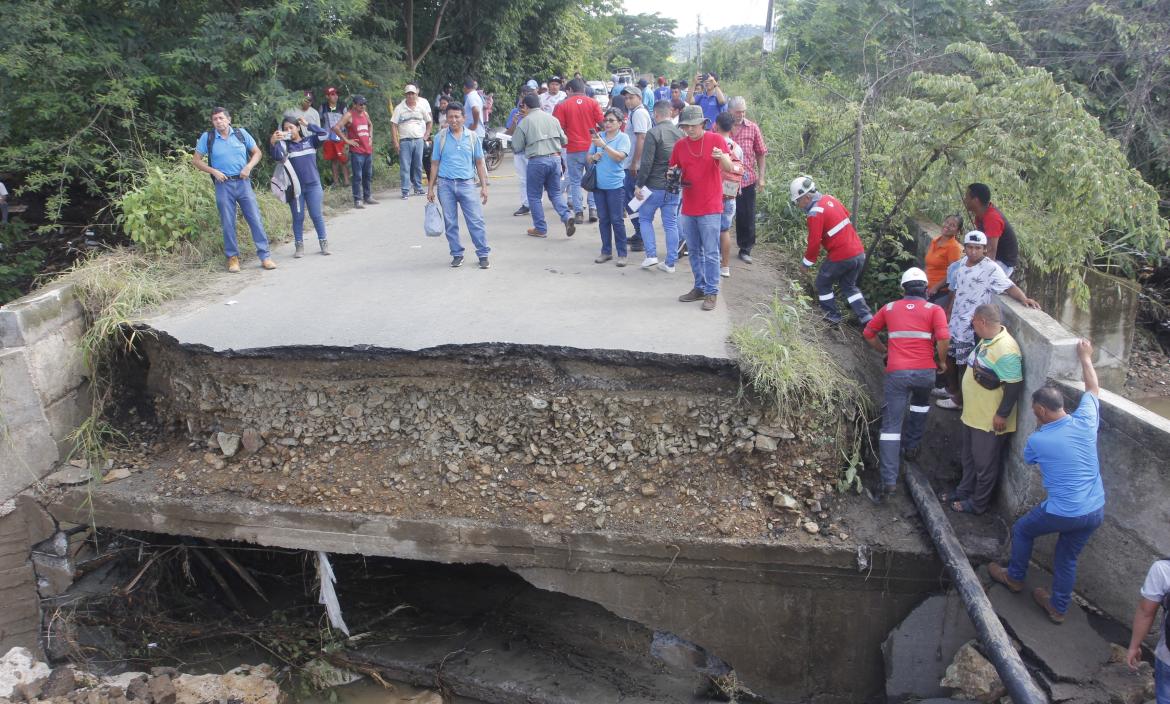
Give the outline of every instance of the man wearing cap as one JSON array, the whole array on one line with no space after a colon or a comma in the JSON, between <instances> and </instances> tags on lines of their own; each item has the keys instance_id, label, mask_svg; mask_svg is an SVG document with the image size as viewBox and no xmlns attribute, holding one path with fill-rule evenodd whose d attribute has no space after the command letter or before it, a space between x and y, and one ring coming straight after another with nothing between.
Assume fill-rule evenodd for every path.
<instances>
[{"instance_id":1,"label":"man wearing cap","mask_svg":"<svg viewBox=\"0 0 1170 704\"><path fill-rule=\"evenodd\" d=\"M555 210L565 226L567 237L575 234L575 225L572 213L566 204L561 187L561 154L568 139L556 118L540 109L540 99L533 94L524 95L523 103L527 111L516 130L512 140L512 148L517 151L523 151L528 160L526 185L528 202L534 226L527 231L528 235L540 238L547 237L547 224L545 220L542 198L546 189Z\"/></svg>"},{"instance_id":2,"label":"man wearing cap","mask_svg":"<svg viewBox=\"0 0 1170 704\"><path fill-rule=\"evenodd\" d=\"M299 108L290 112L295 117L304 119L309 124L319 127L321 127L321 118L319 113L312 105L314 96L312 92L307 90L302 93L302 97Z\"/></svg>"},{"instance_id":3,"label":"man wearing cap","mask_svg":"<svg viewBox=\"0 0 1170 704\"><path fill-rule=\"evenodd\" d=\"M814 284L820 306L824 312L824 320L833 325L840 324L842 317L835 299L834 286L838 287L861 324L867 324L872 316L864 297L857 284L866 257L864 247L850 219L850 213L839 200L828 194L821 194L810 176L799 176L790 183L790 200L807 213L808 238L802 266L806 271L815 265L822 247L826 250L826 261L820 265Z\"/></svg>"},{"instance_id":4,"label":"man wearing cap","mask_svg":"<svg viewBox=\"0 0 1170 704\"><path fill-rule=\"evenodd\" d=\"M669 102L672 98L671 89L664 76L659 76L657 80L657 86L654 91L654 103L656 104L661 101Z\"/></svg>"},{"instance_id":5,"label":"man wearing cap","mask_svg":"<svg viewBox=\"0 0 1170 704\"><path fill-rule=\"evenodd\" d=\"M631 150L622 164L626 174L624 187L626 204L626 212L630 213L633 233L628 242L629 250L638 252L644 250L637 211L630 210L627 205L633 197L638 173L641 163L646 135L653 126L653 121L648 111L642 104L642 91L634 85L627 85L622 92L626 102L627 119L624 130L630 140Z\"/></svg>"},{"instance_id":6,"label":"man wearing cap","mask_svg":"<svg viewBox=\"0 0 1170 704\"><path fill-rule=\"evenodd\" d=\"M643 106L649 111L652 111L655 100L654 93L646 79L640 79L637 84L641 91L642 101Z\"/></svg>"},{"instance_id":7,"label":"man wearing cap","mask_svg":"<svg viewBox=\"0 0 1170 704\"><path fill-rule=\"evenodd\" d=\"M554 115L563 128L568 141L565 154L570 204L577 224L584 223L584 206L588 204L589 222L597 222L597 216L595 198L593 192L588 192L584 203L581 195L582 191L580 185L586 166L592 138L590 131L595 130L602 119L602 111L597 101L585 95L585 81L578 79L574 79L568 83L569 95L554 111Z\"/></svg>"},{"instance_id":8,"label":"man wearing cap","mask_svg":"<svg viewBox=\"0 0 1170 704\"><path fill-rule=\"evenodd\" d=\"M695 86L689 98L691 104L699 105L702 109L705 117L711 127L718 114L727 110L727 99L719 86L716 73L707 73L695 75Z\"/></svg>"},{"instance_id":9,"label":"man wearing cap","mask_svg":"<svg viewBox=\"0 0 1170 704\"><path fill-rule=\"evenodd\" d=\"M726 150L726 142L721 136L704 130L706 120L699 106L688 105L680 115L679 126L686 137L675 143L668 166L681 169L682 199L679 233L686 239L694 281L693 289L679 297L680 302L703 301L702 309L706 311L715 310L720 283L720 221L724 208L723 199L722 172L732 172L735 166Z\"/></svg>"},{"instance_id":10,"label":"man wearing cap","mask_svg":"<svg viewBox=\"0 0 1170 704\"><path fill-rule=\"evenodd\" d=\"M899 451L909 460L916 459L923 434L936 370L943 370L950 336L944 309L926 300L927 278L925 272L915 267L907 270L900 278L905 297L881 307L864 328L863 335L869 345L886 356L886 369L879 449L880 465L880 487L869 496L876 503L881 503L891 497L895 491L900 466ZM882 343L877 334L887 329L888 346ZM904 421L908 404L910 416Z\"/></svg>"},{"instance_id":11,"label":"man wearing cap","mask_svg":"<svg viewBox=\"0 0 1170 704\"><path fill-rule=\"evenodd\" d=\"M349 175L348 170L345 166L348 160L343 139L332 130L341 120L344 116L346 110L339 104L337 88L331 86L326 89L326 102L321 105L320 114L321 126L329 132L329 136L323 147L323 158L331 164L332 172L332 183L336 184L340 181L349 187Z\"/></svg>"},{"instance_id":12,"label":"man wearing cap","mask_svg":"<svg viewBox=\"0 0 1170 704\"><path fill-rule=\"evenodd\" d=\"M561 77L554 75L547 80L548 91L540 96L540 109L551 115L559 104L567 98L566 94L560 90L561 86Z\"/></svg>"},{"instance_id":13,"label":"man wearing cap","mask_svg":"<svg viewBox=\"0 0 1170 704\"><path fill-rule=\"evenodd\" d=\"M411 83L404 88L405 97L403 101L391 108L391 125L393 144L400 157L400 176L402 199L408 199L411 185L415 195L425 195L422 185L422 165L425 141L430 137L432 125L432 112L427 100L418 96L418 88Z\"/></svg>"},{"instance_id":14,"label":"man wearing cap","mask_svg":"<svg viewBox=\"0 0 1170 704\"><path fill-rule=\"evenodd\" d=\"M351 184L354 206L357 210L364 208L364 204L375 204L379 203L372 196L373 147L371 125L367 109L367 99L361 95L354 95L350 109L334 127L332 131L343 139L349 147L349 156L352 177Z\"/></svg>"},{"instance_id":15,"label":"man wearing cap","mask_svg":"<svg viewBox=\"0 0 1170 704\"><path fill-rule=\"evenodd\" d=\"M193 162L195 168L211 175L215 186L216 200L222 228L228 272L240 272L239 253L236 237L237 206L248 224L262 268L270 270L277 267L270 257L267 239L256 198L250 182L250 173L261 160L261 152L253 137L243 128L232 128L230 115L224 107L214 107L211 114L212 130L203 133L197 142Z\"/></svg>"},{"instance_id":16,"label":"man wearing cap","mask_svg":"<svg viewBox=\"0 0 1170 704\"><path fill-rule=\"evenodd\" d=\"M987 238L983 231L973 230L965 234L963 239L965 258L960 260L953 276L954 299L951 306L950 319L951 344L949 355L954 363L948 363L947 380L951 398L938 399L936 406L952 410L962 409L963 391L959 381L963 376L969 357L976 345L976 336L973 327L973 317L978 306L994 302L996 294L1005 294L1029 308L1039 308L1039 304L1026 296L1024 292L1010 280L1000 266L986 256Z\"/></svg>"},{"instance_id":17,"label":"man wearing cap","mask_svg":"<svg viewBox=\"0 0 1170 704\"><path fill-rule=\"evenodd\" d=\"M433 105L433 122L437 125L440 121L440 116L442 113L439 107L439 103L445 98L450 103L453 99L453 85L449 82L445 82L441 90L436 96Z\"/></svg>"},{"instance_id":18,"label":"man wearing cap","mask_svg":"<svg viewBox=\"0 0 1170 704\"><path fill-rule=\"evenodd\" d=\"M486 127L484 123L485 116L483 100L478 93L478 85L476 79L468 78L464 81L463 91L464 95L463 109L464 113L464 127L473 133L481 139L486 135Z\"/></svg>"}]
</instances>

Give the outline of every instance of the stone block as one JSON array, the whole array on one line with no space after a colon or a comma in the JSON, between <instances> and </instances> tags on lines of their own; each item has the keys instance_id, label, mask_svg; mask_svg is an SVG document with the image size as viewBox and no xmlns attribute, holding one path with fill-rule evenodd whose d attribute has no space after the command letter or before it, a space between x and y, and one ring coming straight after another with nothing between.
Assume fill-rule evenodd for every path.
<instances>
[{"instance_id":1,"label":"stone block","mask_svg":"<svg viewBox=\"0 0 1170 704\"><path fill-rule=\"evenodd\" d=\"M48 473L59 459L59 451L51 432L51 427L44 413L30 374L26 356L22 349L0 350L0 405L0 502L9 499Z\"/></svg>"},{"instance_id":2,"label":"stone block","mask_svg":"<svg viewBox=\"0 0 1170 704\"><path fill-rule=\"evenodd\" d=\"M63 458L69 456L73 449L73 442L69 439L74 430L88 417L92 410L91 398L89 393L88 386L83 386L70 393L45 407L44 412L53 438L57 446L59 456Z\"/></svg>"},{"instance_id":3,"label":"stone block","mask_svg":"<svg viewBox=\"0 0 1170 704\"><path fill-rule=\"evenodd\" d=\"M83 311L76 297L76 289L71 283L59 282L44 287L16 300L5 304L0 310L0 347L17 347L33 343L57 329L64 323L82 317Z\"/></svg>"},{"instance_id":4,"label":"stone block","mask_svg":"<svg viewBox=\"0 0 1170 704\"><path fill-rule=\"evenodd\" d=\"M888 701L899 702L903 700L946 696L947 692L940 684L948 666L962 646L977 635L961 601L953 591L943 595L931 596L924 601L889 634L882 647L886 674L886 694Z\"/></svg>"},{"instance_id":5,"label":"stone block","mask_svg":"<svg viewBox=\"0 0 1170 704\"><path fill-rule=\"evenodd\" d=\"M26 352L33 381L44 405L48 405L76 389L83 381L86 371L79 343L84 332L84 320L78 317L64 322L56 329L25 345Z\"/></svg>"}]
</instances>

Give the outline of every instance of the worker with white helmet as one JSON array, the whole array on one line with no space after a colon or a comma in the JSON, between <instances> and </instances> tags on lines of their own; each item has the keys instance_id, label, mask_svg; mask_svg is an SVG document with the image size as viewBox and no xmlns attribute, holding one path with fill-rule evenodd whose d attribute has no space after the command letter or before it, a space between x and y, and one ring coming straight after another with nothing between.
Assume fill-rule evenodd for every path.
<instances>
[{"instance_id":1,"label":"worker with white helmet","mask_svg":"<svg viewBox=\"0 0 1170 704\"><path fill-rule=\"evenodd\" d=\"M926 300L928 280L924 271L915 267L907 270L900 279L905 296L881 307L864 328L863 335L869 345L887 356L884 389L884 404L879 443L881 486L869 496L879 504L895 492L900 467L899 452L909 460L916 460L923 434L936 372L943 371L950 337L945 310ZM877 334L885 328L889 345L883 345ZM909 416L903 424L908 404Z\"/></svg>"},{"instance_id":2,"label":"worker with white helmet","mask_svg":"<svg viewBox=\"0 0 1170 704\"><path fill-rule=\"evenodd\" d=\"M857 284L865 261L864 248L845 207L834 196L819 193L811 177L799 176L790 183L790 200L807 212L808 242L802 263L806 270L815 264L822 246L826 249L827 259L819 268L814 287L827 322L837 325L842 318L835 301L834 284L839 288L861 324L868 323L872 315Z\"/></svg>"}]
</instances>

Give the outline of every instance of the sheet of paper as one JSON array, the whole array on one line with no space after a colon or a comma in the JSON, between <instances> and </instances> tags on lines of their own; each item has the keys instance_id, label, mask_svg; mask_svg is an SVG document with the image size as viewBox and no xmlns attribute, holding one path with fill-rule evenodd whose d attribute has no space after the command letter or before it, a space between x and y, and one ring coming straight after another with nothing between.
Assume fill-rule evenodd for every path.
<instances>
[{"instance_id":1,"label":"sheet of paper","mask_svg":"<svg viewBox=\"0 0 1170 704\"><path fill-rule=\"evenodd\" d=\"M644 199L648 198L651 194L651 190L647 186L643 186L640 190L644 200L639 200L636 196L630 200L627 207L636 213L641 206L645 201Z\"/></svg>"}]
</instances>

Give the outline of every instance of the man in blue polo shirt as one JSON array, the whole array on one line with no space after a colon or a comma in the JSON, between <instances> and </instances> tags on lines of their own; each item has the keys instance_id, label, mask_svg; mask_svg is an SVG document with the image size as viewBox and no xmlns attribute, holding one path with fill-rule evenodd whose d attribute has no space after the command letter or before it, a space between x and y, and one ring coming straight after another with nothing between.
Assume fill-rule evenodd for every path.
<instances>
[{"instance_id":1,"label":"man in blue polo shirt","mask_svg":"<svg viewBox=\"0 0 1170 704\"><path fill-rule=\"evenodd\" d=\"M263 269L276 269L271 257L256 198L249 178L252 171L261 159L261 152L252 136L244 129L231 127L231 116L224 107L214 107L211 116L212 130L204 133L197 142L193 162L195 168L211 175L215 185L216 200L222 227L228 272L236 273L240 271L236 231L237 204L249 227ZM210 153L210 163L203 161Z\"/></svg>"},{"instance_id":2,"label":"man in blue polo shirt","mask_svg":"<svg viewBox=\"0 0 1170 704\"><path fill-rule=\"evenodd\" d=\"M437 197L443 211L446 235L452 260L450 266L456 269L463 264L465 250L460 241L458 214L461 210L482 269L490 268L488 246L482 208L488 201L488 183L482 141L479 136L464 126L464 108L458 101L447 105L447 127L439 132L434 139L427 199L433 203ZM478 200L474 189L477 175L480 183Z\"/></svg>"},{"instance_id":3,"label":"man in blue polo shirt","mask_svg":"<svg viewBox=\"0 0 1170 704\"><path fill-rule=\"evenodd\" d=\"M1055 387L1045 386L1032 394L1032 408L1039 426L1027 441L1024 452L1025 462L1039 465L1048 498L1015 523L1012 529L1011 561L1006 569L996 563L989 565L990 576L1013 592L1022 591L1034 540L1040 535L1058 533L1053 560L1053 580L1051 592L1041 587L1032 590L1032 597L1053 622L1058 624L1064 621L1075 581L1077 558L1092 534L1102 522L1105 496L1097 455L1097 432L1099 424L1099 383L1091 361L1093 345L1083 338L1076 348L1081 363L1085 390L1075 411L1071 414L1065 413L1063 395Z\"/></svg>"},{"instance_id":4,"label":"man in blue polo shirt","mask_svg":"<svg viewBox=\"0 0 1170 704\"><path fill-rule=\"evenodd\" d=\"M707 121L707 130L713 129L715 120L719 114L727 110L727 99L719 85L717 75L712 73L696 74L696 83L689 99L690 103L700 106Z\"/></svg>"}]
</instances>

